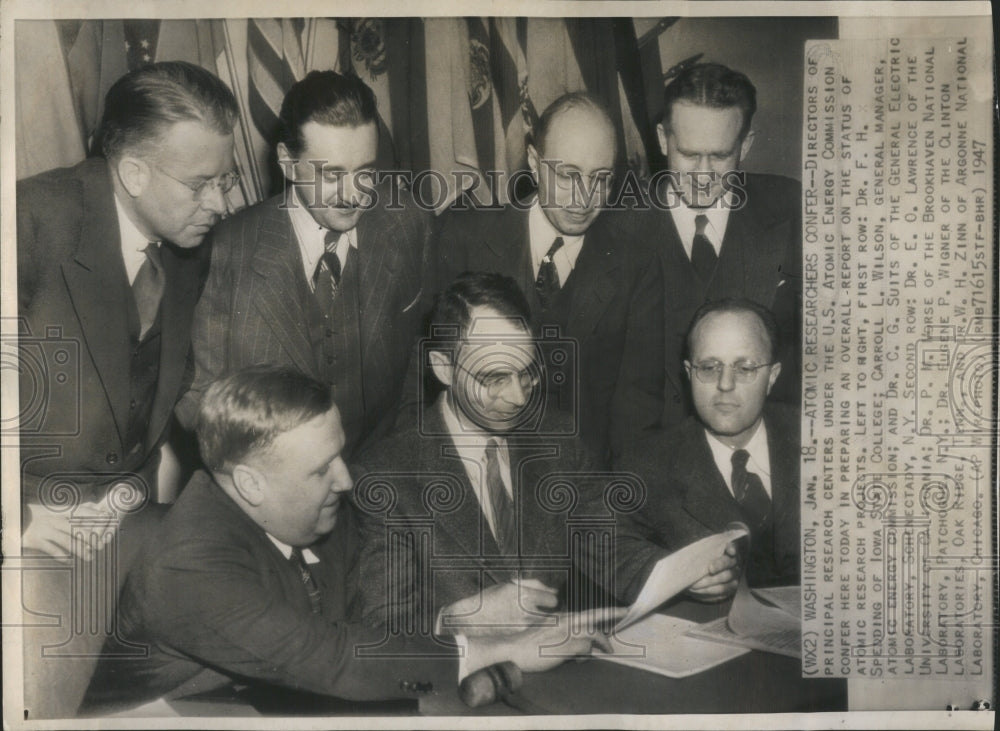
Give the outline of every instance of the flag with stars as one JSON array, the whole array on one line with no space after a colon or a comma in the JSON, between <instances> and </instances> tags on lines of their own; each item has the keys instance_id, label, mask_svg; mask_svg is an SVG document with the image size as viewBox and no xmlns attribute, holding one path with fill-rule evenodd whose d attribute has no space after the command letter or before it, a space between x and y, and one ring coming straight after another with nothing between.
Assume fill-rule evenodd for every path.
<instances>
[{"instance_id":1,"label":"flag with stars","mask_svg":"<svg viewBox=\"0 0 1000 731\"><path fill-rule=\"evenodd\" d=\"M156 58L156 48L159 35L160 20L127 20L123 22L124 27L126 60L129 72L142 66L153 62Z\"/></svg>"}]
</instances>

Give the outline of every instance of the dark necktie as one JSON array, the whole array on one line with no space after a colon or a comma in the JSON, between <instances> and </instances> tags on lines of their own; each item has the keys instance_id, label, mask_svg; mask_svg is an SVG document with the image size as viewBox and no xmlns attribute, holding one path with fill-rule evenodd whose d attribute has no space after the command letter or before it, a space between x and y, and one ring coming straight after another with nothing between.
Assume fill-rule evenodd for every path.
<instances>
[{"instance_id":1,"label":"dark necktie","mask_svg":"<svg viewBox=\"0 0 1000 731\"><path fill-rule=\"evenodd\" d=\"M695 217L696 231L692 242L691 261L695 271L704 284L709 282L714 272L718 258L714 248L704 232L708 222L706 214L699 214Z\"/></svg>"},{"instance_id":2,"label":"dark necktie","mask_svg":"<svg viewBox=\"0 0 1000 731\"><path fill-rule=\"evenodd\" d=\"M156 242L150 242L144 250L146 258L139 270L132 285L132 290L137 307L140 325L140 341L155 323L164 289L164 277L159 247Z\"/></svg>"},{"instance_id":3,"label":"dark necktie","mask_svg":"<svg viewBox=\"0 0 1000 731\"><path fill-rule=\"evenodd\" d=\"M302 583L306 589L309 599L311 609L313 614L320 614L322 611L322 604L320 591L318 586L304 559L302 551L299 547L293 547L289 560L297 572Z\"/></svg>"},{"instance_id":4,"label":"dark necktie","mask_svg":"<svg viewBox=\"0 0 1000 731\"><path fill-rule=\"evenodd\" d=\"M767 520L770 510L771 500L767 494L760 477L755 473L746 470L750 454L744 449L739 449L734 452L731 458L732 466L732 485L735 498L739 502L750 522L751 529L759 529Z\"/></svg>"},{"instance_id":5,"label":"dark necktie","mask_svg":"<svg viewBox=\"0 0 1000 731\"><path fill-rule=\"evenodd\" d=\"M541 261L535 284L535 288L543 309L548 309L554 299L558 293L561 285L557 269L554 263L553 258L557 251L562 247L564 242L562 237L557 237Z\"/></svg>"},{"instance_id":6,"label":"dark necktie","mask_svg":"<svg viewBox=\"0 0 1000 731\"><path fill-rule=\"evenodd\" d=\"M489 439L486 448L486 487L493 513L496 540L502 556L512 556L517 554L517 535L513 502L505 487L501 476L498 451L499 445L496 439Z\"/></svg>"},{"instance_id":7,"label":"dark necktie","mask_svg":"<svg viewBox=\"0 0 1000 731\"><path fill-rule=\"evenodd\" d=\"M340 260L336 252L341 233L329 230L325 234L324 241L325 249L315 269L314 276L315 294L324 312L326 312L336 298L338 292L342 274L342 268Z\"/></svg>"}]
</instances>

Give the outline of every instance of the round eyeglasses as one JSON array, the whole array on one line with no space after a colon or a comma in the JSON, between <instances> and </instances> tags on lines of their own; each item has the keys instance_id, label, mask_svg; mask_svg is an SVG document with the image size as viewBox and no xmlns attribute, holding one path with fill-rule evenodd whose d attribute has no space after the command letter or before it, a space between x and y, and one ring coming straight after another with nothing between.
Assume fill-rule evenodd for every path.
<instances>
[{"instance_id":1,"label":"round eyeglasses","mask_svg":"<svg viewBox=\"0 0 1000 731\"><path fill-rule=\"evenodd\" d=\"M690 368L699 381L706 384L717 383L721 377L727 364L717 360L710 360L690 365ZM728 365L732 372L734 381L738 383L749 383L755 380L760 369L773 365L775 363L768 363L758 364L751 361L741 360Z\"/></svg>"}]
</instances>

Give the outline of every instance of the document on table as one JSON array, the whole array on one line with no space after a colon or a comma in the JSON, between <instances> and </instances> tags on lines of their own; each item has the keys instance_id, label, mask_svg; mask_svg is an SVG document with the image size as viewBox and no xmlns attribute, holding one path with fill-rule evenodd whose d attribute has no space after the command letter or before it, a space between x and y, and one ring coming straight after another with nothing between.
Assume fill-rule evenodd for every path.
<instances>
[{"instance_id":1,"label":"document on table","mask_svg":"<svg viewBox=\"0 0 1000 731\"><path fill-rule=\"evenodd\" d=\"M674 552L657 562L639 595L626 614L615 627L615 631L619 632L647 616L658 607L702 578L711 562L723 556L727 544L748 534L746 526L732 528L724 532L708 536Z\"/></svg>"},{"instance_id":2,"label":"document on table","mask_svg":"<svg viewBox=\"0 0 1000 731\"><path fill-rule=\"evenodd\" d=\"M798 586L763 589L750 589L747 585L745 579L741 579L728 616L702 625L696 625L689 630L688 636L795 657L801 657L800 591Z\"/></svg>"},{"instance_id":3,"label":"document on table","mask_svg":"<svg viewBox=\"0 0 1000 731\"><path fill-rule=\"evenodd\" d=\"M681 678L702 672L748 652L748 648L714 642L709 642L686 635L690 630L699 626L695 622L660 614L651 614L623 631L613 634L610 639L614 650L612 655L595 650L594 657L656 673L673 678Z\"/></svg>"}]
</instances>

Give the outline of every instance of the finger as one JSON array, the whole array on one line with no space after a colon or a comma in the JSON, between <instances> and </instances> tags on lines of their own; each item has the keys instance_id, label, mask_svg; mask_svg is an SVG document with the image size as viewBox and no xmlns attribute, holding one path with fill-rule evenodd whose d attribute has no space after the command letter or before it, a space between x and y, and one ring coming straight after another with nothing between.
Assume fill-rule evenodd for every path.
<instances>
[{"instance_id":1,"label":"finger","mask_svg":"<svg viewBox=\"0 0 1000 731\"><path fill-rule=\"evenodd\" d=\"M726 545L725 552L726 554L733 557L738 557L738 549L735 542L732 542Z\"/></svg>"},{"instance_id":2,"label":"finger","mask_svg":"<svg viewBox=\"0 0 1000 731\"><path fill-rule=\"evenodd\" d=\"M521 605L526 608L539 609L550 609L558 606L558 595L551 593L522 587L521 600Z\"/></svg>"},{"instance_id":3,"label":"finger","mask_svg":"<svg viewBox=\"0 0 1000 731\"><path fill-rule=\"evenodd\" d=\"M613 654L614 650L610 638L604 635L595 635L592 639L592 646L597 648L605 652Z\"/></svg>"},{"instance_id":4,"label":"finger","mask_svg":"<svg viewBox=\"0 0 1000 731\"><path fill-rule=\"evenodd\" d=\"M516 578L513 582L524 588L537 591L547 592L553 594L558 594L557 590L546 585L538 579L535 578L523 579Z\"/></svg>"}]
</instances>

